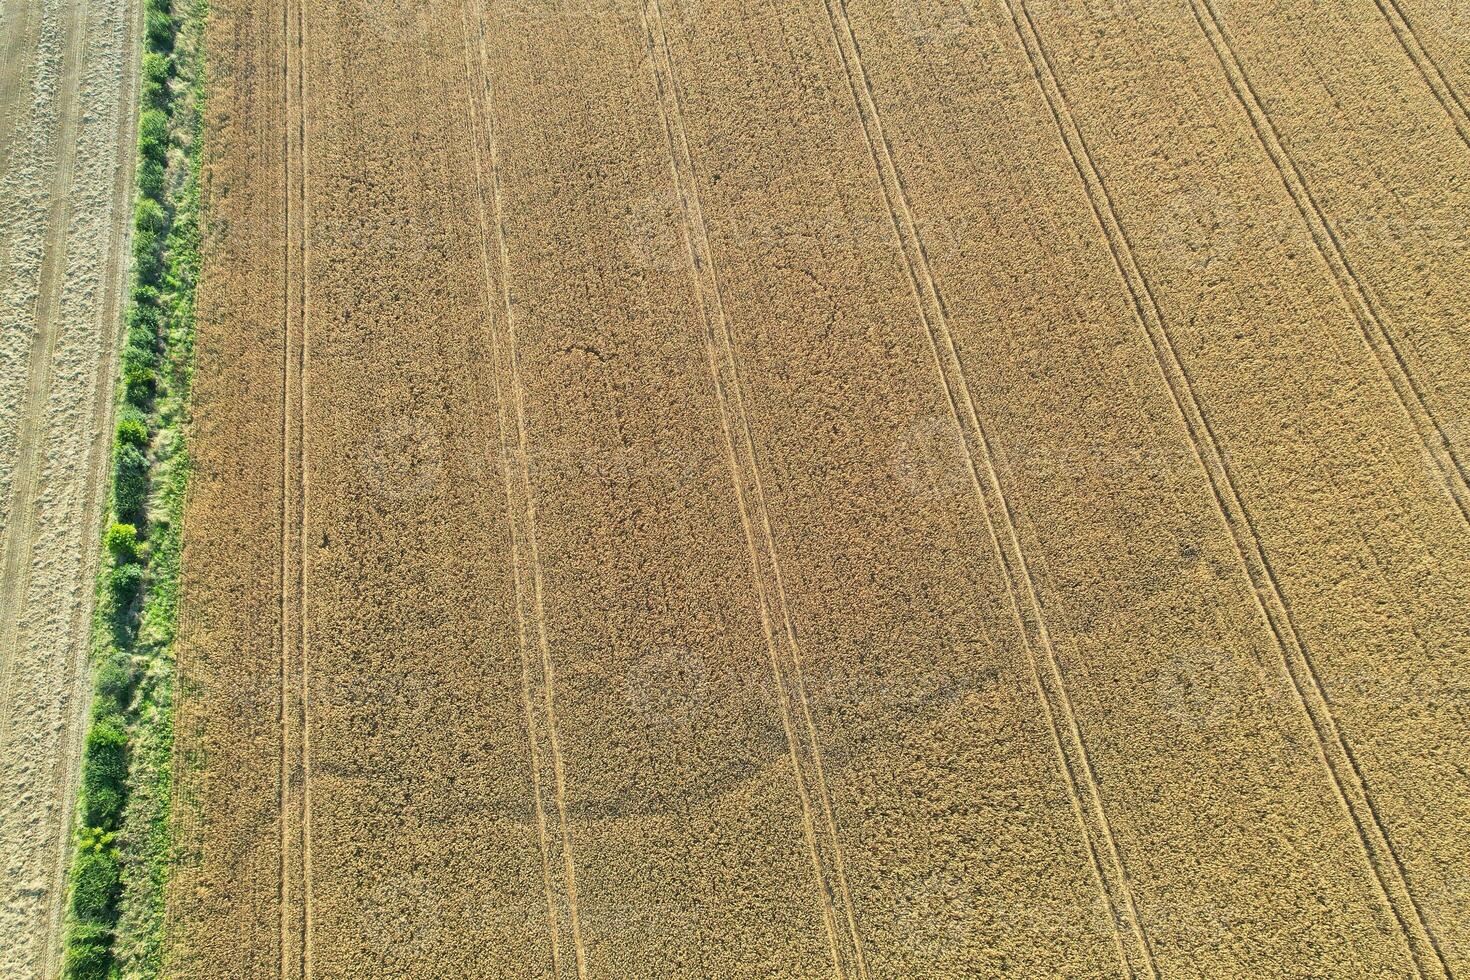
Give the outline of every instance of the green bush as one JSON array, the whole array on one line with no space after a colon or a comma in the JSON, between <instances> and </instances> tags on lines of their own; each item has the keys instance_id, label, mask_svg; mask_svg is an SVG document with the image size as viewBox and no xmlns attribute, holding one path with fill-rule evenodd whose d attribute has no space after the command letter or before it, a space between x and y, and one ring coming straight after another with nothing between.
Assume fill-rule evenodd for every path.
<instances>
[{"instance_id":1,"label":"green bush","mask_svg":"<svg viewBox=\"0 0 1470 980\"><path fill-rule=\"evenodd\" d=\"M157 308L161 300L161 295L156 287L140 283L134 283L130 297L131 303L128 315L130 325L136 320L141 320L154 325L157 320Z\"/></svg>"},{"instance_id":2,"label":"green bush","mask_svg":"<svg viewBox=\"0 0 1470 980\"><path fill-rule=\"evenodd\" d=\"M122 725L110 715L94 722L88 732L82 766L81 795L85 827L96 830L105 830L115 826L120 818L126 787L128 740Z\"/></svg>"},{"instance_id":3,"label":"green bush","mask_svg":"<svg viewBox=\"0 0 1470 980\"><path fill-rule=\"evenodd\" d=\"M147 109L139 117L139 150L143 159L155 161L161 165L166 163L169 138L168 116L158 109Z\"/></svg>"},{"instance_id":4,"label":"green bush","mask_svg":"<svg viewBox=\"0 0 1470 980\"><path fill-rule=\"evenodd\" d=\"M141 67L142 86L141 93L145 106L161 110L166 108L169 97L168 84L171 72L169 59L165 55L150 51L143 56Z\"/></svg>"},{"instance_id":5,"label":"green bush","mask_svg":"<svg viewBox=\"0 0 1470 980\"><path fill-rule=\"evenodd\" d=\"M145 22L145 35L148 48L153 51L163 53L171 50L174 42L175 27L172 17L165 11L155 9L148 9Z\"/></svg>"},{"instance_id":6,"label":"green bush","mask_svg":"<svg viewBox=\"0 0 1470 980\"><path fill-rule=\"evenodd\" d=\"M70 878L71 900L71 913L78 922L108 925L115 918L114 899L120 886L120 874L117 859L111 851L106 849L81 851L80 848L72 866Z\"/></svg>"},{"instance_id":7,"label":"green bush","mask_svg":"<svg viewBox=\"0 0 1470 980\"><path fill-rule=\"evenodd\" d=\"M124 397L129 405L142 409L147 407L156 388L157 376L154 370L144 367L135 367L124 370Z\"/></svg>"},{"instance_id":8,"label":"green bush","mask_svg":"<svg viewBox=\"0 0 1470 980\"><path fill-rule=\"evenodd\" d=\"M130 414L119 418L115 434L117 444L133 446L141 450L147 446L149 438L147 424L134 414Z\"/></svg>"},{"instance_id":9,"label":"green bush","mask_svg":"<svg viewBox=\"0 0 1470 980\"><path fill-rule=\"evenodd\" d=\"M152 159L144 155L138 165L136 179L140 196L157 201L162 199L165 181L165 168L162 160Z\"/></svg>"},{"instance_id":10,"label":"green bush","mask_svg":"<svg viewBox=\"0 0 1470 980\"><path fill-rule=\"evenodd\" d=\"M87 733L84 752L82 782L84 792L99 788L124 789L127 772L127 758L128 738L120 718L116 716L104 716L94 721Z\"/></svg>"},{"instance_id":11,"label":"green bush","mask_svg":"<svg viewBox=\"0 0 1470 980\"><path fill-rule=\"evenodd\" d=\"M155 200L144 198L139 200L135 208L135 216L134 227L140 232L150 233L156 237L160 237L167 231L167 218L163 209Z\"/></svg>"},{"instance_id":12,"label":"green bush","mask_svg":"<svg viewBox=\"0 0 1470 980\"><path fill-rule=\"evenodd\" d=\"M114 629L120 631L124 627L128 612L142 585L144 570L140 564L129 563L113 567L108 576L108 588L111 595L114 608Z\"/></svg>"},{"instance_id":13,"label":"green bush","mask_svg":"<svg viewBox=\"0 0 1470 980\"><path fill-rule=\"evenodd\" d=\"M123 796L120 791L106 787L99 787L82 797L83 819L87 825L97 827L115 827L121 819Z\"/></svg>"},{"instance_id":14,"label":"green bush","mask_svg":"<svg viewBox=\"0 0 1470 980\"><path fill-rule=\"evenodd\" d=\"M113 523L104 534L104 544L108 551L119 564L136 561L138 556L137 528L133 525L124 523Z\"/></svg>"},{"instance_id":15,"label":"green bush","mask_svg":"<svg viewBox=\"0 0 1470 980\"><path fill-rule=\"evenodd\" d=\"M163 273L160 236L154 232L140 229L133 235L133 255L135 276L139 284L156 287L161 284Z\"/></svg>"},{"instance_id":16,"label":"green bush","mask_svg":"<svg viewBox=\"0 0 1470 980\"><path fill-rule=\"evenodd\" d=\"M148 463L142 452L136 446L119 446L115 448L114 469L114 509L119 519L129 521L142 515L146 501L148 474Z\"/></svg>"},{"instance_id":17,"label":"green bush","mask_svg":"<svg viewBox=\"0 0 1470 980\"><path fill-rule=\"evenodd\" d=\"M122 365L124 373L131 367L154 368L157 363L157 350L155 340L156 335L150 332L145 324L139 324L128 328L124 349L122 353Z\"/></svg>"},{"instance_id":18,"label":"green bush","mask_svg":"<svg viewBox=\"0 0 1470 980\"><path fill-rule=\"evenodd\" d=\"M99 925L89 923L72 926L67 938L62 970L63 980L107 980L111 961L111 936L108 930Z\"/></svg>"},{"instance_id":19,"label":"green bush","mask_svg":"<svg viewBox=\"0 0 1470 980\"><path fill-rule=\"evenodd\" d=\"M119 424L125 423L134 423L143 426L145 430L148 428L148 419L145 413L133 406L127 405L123 405L118 414L118 420Z\"/></svg>"},{"instance_id":20,"label":"green bush","mask_svg":"<svg viewBox=\"0 0 1470 980\"><path fill-rule=\"evenodd\" d=\"M109 659L98 671L95 686L93 710L100 717L123 711L131 697L133 682L133 675L131 667L126 656L119 654Z\"/></svg>"},{"instance_id":21,"label":"green bush","mask_svg":"<svg viewBox=\"0 0 1470 980\"><path fill-rule=\"evenodd\" d=\"M135 283L133 291L132 301L127 314L127 333L126 342L141 349L152 351L156 349L159 335L160 319L157 303L160 296L156 288L142 283Z\"/></svg>"},{"instance_id":22,"label":"green bush","mask_svg":"<svg viewBox=\"0 0 1470 980\"><path fill-rule=\"evenodd\" d=\"M157 360L156 352L152 346L135 343L130 339L121 352L121 368L125 382L130 375L139 374L153 375ZM148 377L142 380L152 382Z\"/></svg>"}]
</instances>

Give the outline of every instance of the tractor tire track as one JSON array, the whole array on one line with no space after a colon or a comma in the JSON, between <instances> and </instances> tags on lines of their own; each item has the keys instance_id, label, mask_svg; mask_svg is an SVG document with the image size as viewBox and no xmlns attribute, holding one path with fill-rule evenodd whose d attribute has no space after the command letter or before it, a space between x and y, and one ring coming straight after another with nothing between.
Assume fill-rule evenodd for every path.
<instances>
[{"instance_id":1,"label":"tractor tire track","mask_svg":"<svg viewBox=\"0 0 1470 980\"><path fill-rule=\"evenodd\" d=\"M819 740L806 693L802 665L772 532L751 429L741 392L739 369L695 179L695 167L683 119L682 100L659 0L645 0L641 14L669 154L670 166L684 219L686 252L694 295L704 322L711 375L721 418L728 464L760 605L761 617L802 809L805 836L821 896L823 916L837 977L868 977L856 915L847 879L840 838L822 763ZM819 837L808 782L814 783L823 826ZM801 716L801 737L791 709L793 697Z\"/></svg>"},{"instance_id":2,"label":"tractor tire track","mask_svg":"<svg viewBox=\"0 0 1470 980\"><path fill-rule=\"evenodd\" d=\"M307 980L311 977L310 793L308 664L307 660L305 539L307 482L305 445L307 368L305 131L304 82L304 12L300 4L287 0L282 9L284 55L282 63L283 105L284 310L282 363L281 636L280 911L280 975L283 980Z\"/></svg>"},{"instance_id":3,"label":"tractor tire track","mask_svg":"<svg viewBox=\"0 0 1470 980\"><path fill-rule=\"evenodd\" d=\"M67 249L71 218L72 183L76 162L76 140L80 113L79 86L86 36L86 7L81 1L72 5L63 67L62 92L58 106L60 123L55 143L57 160L34 310L34 332L29 350L28 381L16 445L15 465L4 538L0 548L0 748L7 747L14 706L11 702L14 666L22 636L21 622L26 606L36 534L36 507L41 471L45 463L46 412L59 327L59 310L67 263Z\"/></svg>"},{"instance_id":4,"label":"tractor tire track","mask_svg":"<svg viewBox=\"0 0 1470 980\"><path fill-rule=\"evenodd\" d=\"M562 973L560 906L565 905L576 977L586 980L588 967L577 897L576 871L567 816L565 767L559 741L555 702L555 672L547 633L542 568L539 558L535 523L536 507L531 488L528 458L529 433L525 418L524 393L520 378L516 335L507 275L510 266L501 204L499 155L493 109L481 102L489 93L483 7L475 0L473 16L478 43L478 68L471 76L476 170L483 266L488 290L490 282L487 226L493 225L501 290L493 306L486 304L491 316L490 338L496 366L495 378L501 423L501 458L505 472L509 523L515 566L515 587L524 668L526 660L526 612L523 601L529 594L536 631L540 675L534 683L542 692L541 717L533 720L531 671L523 669L523 692L526 698L537 817L542 839L542 852L556 976ZM557 894L551 879L545 808L541 800L537 720L544 726L553 779L563 894ZM485 216L484 171L488 169L493 218ZM513 416L516 445L507 444L511 420ZM511 455L517 460L514 477L509 472ZM482 162L481 139L489 158ZM529 583L521 554L529 565Z\"/></svg>"},{"instance_id":5,"label":"tractor tire track","mask_svg":"<svg viewBox=\"0 0 1470 980\"><path fill-rule=\"evenodd\" d=\"M1180 358L1149 284L1135 261L1132 244L1117 217L1113 200L1074 117L1025 0L1002 0L1066 149L1139 322L1186 429L1196 459L1207 478L1217 510L1250 581L1256 605L1270 630L1298 705L1310 723L1321 762L1354 829L1385 905L1403 927L1407 944L1418 960L1416 944L1404 912L1405 899L1423 925L1403 880L1402 869L1388 841L1351 750L1340 731L1249 510L1245 506L1211 424L1195 394L1194 383Z\"/></svg>"},{"instance_id":6,"label":"tractor tire track","mask_svg":"<svg viewBox=\"0 0 1470 980\"><path fill-rule=\"evenodd\" d=\"M1396 0L1374 0L1375 5L1390 27L1396 39L1413 65L1442 108L1464 144L1470 150L1470 115L1463 100L1433 57L1423 45L1408 16Z\"/></svg>"},{"instance_id":7,"label":"tractor tire track","mask_svg":"<svg viewBox=\"0 0 1470 980\"><path fill-rule=\"evenodd\" d=\"M844 0L822 0L902 256L923 327L935 360L953 419L962 436L969 478L986 515L987 531L1005 579L1014 620L1030 660L1034 685L1049 727L1074 810L1087 843L1092 871L1109 911L1117 950L1126 974L1159 977L1148 935L1137 913L1128 873L1101 799L1090 756L1074 712L1031 573L1021 546L1015 515L1001 485L988 436L974 406L969 382L948 327L945 303L930 270L928 256L908 202L847 15ZM1004 543L995 527L1004 524ZM1025 592L1024 608L1016 584Z\"/></svg>"},{"instance_id":8,"label":"tractor tire track","mask_svg":"<svg viewBox=\"0 0 1470 980\"><path fill-rule=\"evenodd\" d=\"M464 7L466 72L469 86L470 124L474 151L477 212L486 307L486 341L492 350L499 429L499 461L506 497L509 545L514 582L523 699L535 817L537 824L554 978L563 976L564 945L572 945L577 976L585 976L585 957L572 884L573 865L565 837L560 842L569 936L563 940L560 913L564 899L553 879L550 830L542 798L538 719L533 694L530 628L536 611L527 609L528 596L537 591L533 573L529 582L523 558L525 546L521 525L530 515L529 484L524 469L512 474L512 455L525 462L524 422L517 414L517 445L512 449L509 432L513 408L508 391L516 380L502 377L510 322L510 300L507 277L508 260L501 216L498 157L492 108L486 104L489 92L481 4L477 1ZM487 216L486 169L481 147L489 148L489 212ZM490 250L493 224L498 268L492 269ZM544 638L544 623L537 620L538 635ZM494 281L501 283L498 295L492 296ZM545 673L536 686L545 686ZM471 45L471 30L477 44Z\"/></svg>"},{"instance_id":9,"label":"tractor tire track","mask_svg":"<svg viewBox=\"0 0 1470 980\"><path fill-rule=\"evenodd\" d=\"M7 187L11 181L11 165L16 145L18 119L25 113L37 112L43 103L41 99L31 97L37 60L42 54L38 47L42 17L40 0L26 0L13 6L20 8L6 18L4 47L0 49L0 187ZM6 226L0 233L0 270L8 270L12 245L13 227Z\"/></svg>"},{"instance_id":10,"label":"tractor tire track","mask_svg":"<svg viewBox=\"0 0 1470 980\"><path fill-rule=\"evenodd\" d=\"M1282 143L1278 129L1261 102L1230 41L1217 10L1209 0L1190 0L1192 13L1217 56L1230 87L1309 230L1316 247L1356 321L1367 344L1414 425L1429 457L1440 471L1447 492L1466 525L1470 528L1470 476L1438 418L1426 403L1423 390L1388 328L1373 296L1350 263L1336 231L1302 176L1301 171Z\"/></svg>"},{"instance_id":11,"label":"tractor tire track","mask_svg":"<svg viewBox=\"0 0 1470 980\"><path fill-rule=\"evenodd\" d=\"M4 24L4 43L0 50L0 185L8 175L17 118L21 109L30 105L31 101L26 95L32 77L39 21L39 2L21 2L13 5L15 9L9 11ZM0 269L5 268L8 255L8 244L0 250Z\"/></svg>"}]
</instances>

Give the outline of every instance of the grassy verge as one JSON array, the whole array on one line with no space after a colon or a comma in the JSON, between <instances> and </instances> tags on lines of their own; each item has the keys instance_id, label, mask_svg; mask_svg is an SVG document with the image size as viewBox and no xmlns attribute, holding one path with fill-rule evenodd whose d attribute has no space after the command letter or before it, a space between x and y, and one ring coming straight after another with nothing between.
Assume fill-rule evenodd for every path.
<instances>
[{"instance_id":1,"label":"grassy verge","mask_svg":"<svg viewBox=\"0 0 1470 980\"><path fill-rule=\"evenodd\" d=\"M93 628L94 695L83 758L75 847L69 876L63 976L68 980L157 978L162 964L163 888L169 866L173 667L180 547L179 525L189 467L184 439L194 326L194 289L199 267L198 176L201 142L203 0L146 0L131 286L113 451L113 472Z\"/></svg>"}]
</instances>

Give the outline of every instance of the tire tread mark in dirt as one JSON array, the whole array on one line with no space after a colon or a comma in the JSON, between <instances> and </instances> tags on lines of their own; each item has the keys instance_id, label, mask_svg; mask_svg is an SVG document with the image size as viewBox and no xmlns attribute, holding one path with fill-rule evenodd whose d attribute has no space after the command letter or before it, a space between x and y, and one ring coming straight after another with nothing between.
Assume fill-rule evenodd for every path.
<instances>
[{"instance_id":1,"label":"tire tread mark in dirt","mask_svg":"<svg viewBox=\"0 0 1470 980\"><path fill-rule=\"evenodd\" d=\"M546 624L543 575L536 537L536 507L531 488L527 451L529 440L518 360L517 341L508 280L509 259L501 204L499 155L493 110L480 102L489 89L483 13L479 0L473 0L475 29L478 39L478 69L471 76L476 172L482 240L482 251L487 291L490 284L487 225L493 225L500 273L499 310L491 308L492 319L497 311L504 330L491 330L497 393L510 392L509 414L514 416L516 446L505 445L510 425L502 425L502 463L505 468L512 546L517 548L517 523L524 520L523 549L530 566L529 589L525 589L525 572L518 556L515 565L517 613L521 621L523 658L526 644L523 597L529 590L540 658L543 719L553 774L567 916L577 976L582 980L587 976L587 958L582 936L576 884L576 872L567 817L565 768L559 743L554 699L555 677ZM532 744L533 788L537 794L536 807L544 838L545 815L541 801L536 727L530 718L530 684L523 672L528 706L528 731ZM557 973L559 977L559 922L549 873L546 881ZM494 219L485 220L484 171L488 169ZM489 155L488 168L481 163L481 128ZM517 461L515 477L509 473L512 454ZM513 501L512 486L520 493L519 507ZM500 407L502 421L508 412L503 398ZM549 848L543 842L543 861Z\"/></svg>"},{"instance_id":2,"label":"tire tread mark in dirt","mask_svg":"<svg viewBox=\"0 0 1470 980\"><path fill-rule=\"evenodd\" d=\"M24 638L21 623L27 607L35 543L35 514L48 427L47 403L50 395L61 295L66 276L72 190L80 109L79 87L87 31L86 4L79 0L71 7L57 110L56 162L34 310L35 329L29 353L26 397L18 427L10 507L0 556L0 752L8 747L13 717L12 691L14 663Z\"/></svg>"},{"instance_id":3,"label":"tire tread mark in dirt","mask_svg":"<svg viewBox=\"0 0 1470 980\"><path fill-rule=\"evenodd\" d=\"M804 832L822 902L822 913L837 976L867 978L868 974L847 877L837 823L826 782L817 732L806 692L801 659L778 560L750 424L741 393L739 368L695 181L694 163L683 119L682 100L659 0L644 0L642 18L674 180L684 218L685 240L693 288L706 331L706 344L733 485L760 606L761 619L803 813ZM823 827L819 838L808 781L815 785ZM793 699L800 713L801 736L791 709ZM789 662L789 680L780 656L783 650Z\"/></svg>"},{"instance_id":4,"label":"tire tread mark in dirt","mask_svg":"<svg viewBox=\"0 0 1470 980\"><path fill-rule=\"evenodd\" d=\"M1470 149L1470 115L1463 100L1433 57L1423 45L1408 16L1397 0L1374 0L1375 5L1389 25L1396 39L1443 109L1466 147Z\"/></svg>"},{"instance_id":5,"label":"tire tread mark in dirt","mask_svg":"<svg viewBox=\"0 0 1470 980\"><path fill-rule=\"evenodd\" d=\"M550 832L541 793L541 757L532 680L530 621L537 614L526 607L527 596L537 588L527 580L520 520L528 513L529 496L523 505L517 497L518 484L524 480L527 493L530 485L524 474L513 477L512 456L519 454L524 461L525 432L522 420L517 416L518 447L513 450L510 443L511 414L517 410L509 403L506 389L519 382L502 378L503 334L510 324L510 300L507 277L507 256L501 220L498 163L492 108L484 103L488 88L483 31L483 16L478 0L464 7L466 72L469 85L471 134L474 150L477 213L485 294L487 339L494 359L493 377L497 401L500 464L506 496L507 522L516 607L523 699L535 817L537 824L554 978L563 975L558 892L553 882ZM569 899L569 924L578 977L586 975L575 902ZM482 158L482 147L490 147L489 177L491 218L487 216L485 163ZM492 270L491 234L495 236L499 267L498 277ZM569 848L561 855L567 882L572 881ZM492 298L493 283L500 282L499 296ZM471 30L478 43L472 49Z\"/></svg>"},{"instance_id":6,"label":"tire tread mark in dirt","mask_svg":"<svg viewBox=\"0 0 1470 980\"><path fill-rule=\"evenodd\" d=\"M1030 662L1033 681L1087 849L1093 874L1107 908L1112 937L1126 974L1159 977L1150 941L1137 913L1128 873L1104 806L1091 761L1056 654L1037 589L1022 547L1016 517L1002 487L988 436L978 414L960 356L949 329L947 308L930 269L928 257L878 112L876 101L843 0L822 0L900 250L925 334L935 361L950 410L965 446L967 467L1006 586L1018 632ZM1004 543L996 528L997 521L1005 526ZM1024 605L1016 584L1025 594Z\"/></svg>"},{"instance_id":7,"label":"tire tread mark in dirt","mask_svg":"<svg viewBox=\"0 0 1470 980\"><path fill-rule=\"evenodd\" d=\"M6 21L4 29L4 42L0 49L0 120L0 181L7 175L17 114L30 104L30 100L22 97L22 91L29 87L25 83L31 76L30 70L34 62L40 4L32 2L14 4L17 8Z\"/></svg>"},{"instance_id":8,"label":"tire tread mark in dirt","mask_svg":"<svg viewBox=\"0 0 1470 980\"><path fill-rule=\"evenodd\" d=\"M1367 344L1394 389L1431 459L1439 468L1448 493L1464 521L1470 527L1470 480L1452 442L1425 400L1421 386L1387 326L1369 289L1353 268L1338 235L1282 141L1280 134L1246 73L1214 5L1208 0L1190 0L1191 10L1219 60L1232 91L1245 112L1258 139L1303 218L1321 258L1328 267Z\"/></svg>"},{"instance_id":9,"label":"tire tread mark in dirt","mask_svg":"<svg viewBox=\"0 0 1470 980\"><path fill-rule=\"evenodd\" d=\"M1245 507L1211 422L1198 401L1192 377L1178 356L1172 336L1153 295L1152 288L1135 261L1132 243L1117 217L1110 191L1102 178L1024 0L1003 0L1051 115L1130 300L1135 315L1148 340L1159 369L1185 427L1195 458L1204 472L1218 512L1250 581L1257 608L1268 626L1299 705L1311 725L1322 765L1361 845L1383 901L1405 930L1406 942L1412 954L1415 948L1377 853L1388 850L1387 840L1350 749L1337 727L1311 659L1301 639L1290 606L1267 555L1250 511ZM1381 847L1370 843L1370 837L1382 841Z\"/></svg>"},{"instance_id":10,"label":"tire tread mark in dirt","mask_svg":"<svg viewBox=\"0 0 1470 980\"><path fill-rule=\"evenodd\" d=\"M281 615L281 761L280 974L283 980L309 980L312 974L311 934L310 781L305 546L307 480L305 454L307 359L305 165L304 12L301 0L286 0L283 6L283 126L284 276L282 388Z\"/></svg>"},{"instance_id":11,"label":"tire tread mark in dirt","mask_svg":"<svg viewBox=\"0 0 1470 980\"><path fill-rule=\"evenodd\" d=\"M16 3L20 9L6 25L5 44L0 50L0 187L8 180L14 151L15 128L21 111L35 111L38 105L27 82L31 79L39 54L37 41L41 18L40 4L35 2ZM12 244L10 230L0 230L0 271L8 271ZM17 25L14 16L21 18Z\"/></svg>"},{"instance_id":12,"label":"tire tread mark in dirt","mask_svg":"<svg viewBox=\"0 0 1470 980\"><path fill-rule=\"evenodd\" d=\"M82 498L84 524L82 575L85 583L95 582L100 548L97 521L105 511L112 436L114 401L112 394L123 329L121 306L126 284L132 214L128 205L132 196L139 78L137 57L141 4L126 0L119 6L126 26L119 87L116 164L112 198L112 230L108 239L102 299L98 305L96 323L100 346L93 382L93 440ZM90 707L90 617L94 596L89 589L75 605L67 635L75 647L64 688L75 703L67 720L68 742L56 755L54 785L61 788L56 860L52 889L54 899L46 927L43 977L61 975L61 935L67 874L71 853L69 818L78 800L81 758Z\"/></svg>"},{"instance_id":13,"label":"tire tread mark in dirt","mask_svg":"<svg viewBox=\"0 0 1470 980\"><path fill-rule=\"evenodd\" d=\"M1347 261L1340 242L1284 146L1268 113L1255 93L1211 0L1191 0L1191 10L1217 56L1231 89L1306 223L1324 263L1329 266L1369 345L1397 391L1406 411L1416 423L1426 422L1433 432L1420 434L1435 459L1435 436L1450 459L1444 473L1449 491L1465 519L1470 523L1470 494L1447 437L1425 405L1417 385L1393 339L1384 326L1372 298ZM1425 976L1453 977L1434 931L1429 926L1408 883L1406 871L1369 792L1352 748L1340 733L1311 659L1300 641L1287 604L1282 600L1282 609L1310 699L1303 704L1316 707L1321 717L1312 719L1337 784L1352 817L1374 873L1393 914L1403 930L1417 968ZM1265 571L1274 587L1274 575L1262 556Z\"/></svg>"}]
</instances>

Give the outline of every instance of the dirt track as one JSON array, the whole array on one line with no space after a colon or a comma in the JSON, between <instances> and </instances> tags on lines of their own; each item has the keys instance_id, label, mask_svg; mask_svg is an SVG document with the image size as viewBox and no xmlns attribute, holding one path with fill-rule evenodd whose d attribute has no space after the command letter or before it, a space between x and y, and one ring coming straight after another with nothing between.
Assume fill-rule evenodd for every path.
<instances>
[{"instance_id":1,"label":"dirt track","mask_svg":"<svg viewBox=\"0 0 1470 980\"><path fill-rule=\"evenodd\" d=\"M1470 970L1470 755L1462 676L1470 664L1470 380L1464 319L1470 153L1452 21L1405 0L1260 5L1204 0L1116 6L1068 0L647 2L382 5L216 2L210 32L210 255L201 293L181 668L179 832L187 855L172 892L177 977L1450 976Z\"/></svg>"},{"instance_id":2,"label":"dirt track","mask_svg":"<svg viewBox=\"0 0 1470 980\"><path fill-rule=\"evenodd\" d=\"M90 688L87 657L98 524L107 475L113 367L125 267L131 181L134 52L133 4L43 2L7 4L0 161L0 261L4 261L3 345L0 375L0 495L5 507L3 549L0 553L0 737L3 778L0 788L0 861L5 889L0 909L0 971L11 977L53 977L59 970L61 902L79 750Z\"/></svg>"}]
</instances>

